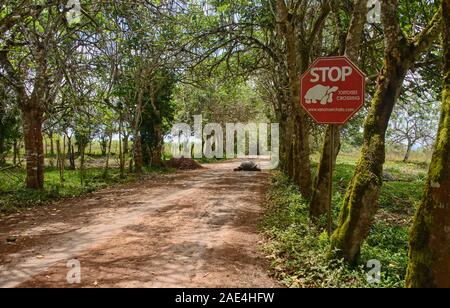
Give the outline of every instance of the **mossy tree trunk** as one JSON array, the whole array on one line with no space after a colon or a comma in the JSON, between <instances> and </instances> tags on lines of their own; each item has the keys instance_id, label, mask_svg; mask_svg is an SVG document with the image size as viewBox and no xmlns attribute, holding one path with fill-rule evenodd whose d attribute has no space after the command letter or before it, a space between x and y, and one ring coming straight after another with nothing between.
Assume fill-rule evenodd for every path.
<instances>
[{"instance_id":1,"label":"mossy tree trunk","mask_svg":"<svg viewBox=\"0 0 450 308\"><path fill-rule=\"evenodd\" d=\"M356 167L355 172L346 193L341 210L338 226L331 239L331 255L336 258L343 258L350 263L354 263L359 255L362 242L369 233L373 219L377 211L380 192L383 181L382 176L385 159L385 140L388 124L396 102L400 94L405 77L408 71L412 66L416 57L430 46L437 38L439 33L440 13L436 14L428 26L416 37L412 39L406 38L399 25L397 0L381 0L382 20L385 38L385 47L384 64L379 76L377 88L371 103L371 107L364 128L364 141L360 159Z\"/></svg>"},{"instance_id":2,"label":"mossy tree trunk","mask_svg":"<svg viewBox=\"0 0 450 308\"><path fill-rule=\"evenodd\" d=\"M341 147L341 136L340 127L333 130L329 127L325 136L321 157L317 174L314 183L313 195L310 204L310 214L312 219L314 220L326 214L330 203L330 179L332 176L330 168L330 162L331 134L334 130L334 154L332 158L334 167ZM362 42L364 26L366 20L368 0L355 0L353 16L350 24L344 48L340 48L349 59L356 64L358 63L359 53Z\"/></svg>"},{"instance_id":3,"label":"mossy tree trunk","mask_svg":"<svg viewBox=\"0 0 450 308\"><path fill-rule=\"evenodd\" d=\"M444 42L444 88L442 106L442 114L436 144L425 191L425 195L416 215L410 238L410 245L409 262L406 286L412 288L450 288L450 0L443 0Z\"/></svg>"}]
</instances>

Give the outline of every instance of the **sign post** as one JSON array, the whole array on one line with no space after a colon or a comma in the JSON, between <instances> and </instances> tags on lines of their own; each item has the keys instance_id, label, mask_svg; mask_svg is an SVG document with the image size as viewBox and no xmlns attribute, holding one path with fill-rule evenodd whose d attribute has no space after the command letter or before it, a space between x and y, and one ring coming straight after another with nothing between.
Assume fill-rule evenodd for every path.
<instances>
[{"instance_id":1,"label":"sign post","mask_svg":"<svg viewBox=\"0 0 450 308\"><path fill-rule=\"evenodd\" d=\"M354 64L346 57L336 57L318 58L301 77L301 105L310 116L319 124L325 124L329 125L330 139L329 186L328 223L328 234L332 235L332 200L333 176L335 149L335 139L336 131L340 126L345 124L361 109L364 104L365 98L365 74Z\"/></svg>"},{"instance_id":2,"label":"sign post","mask_svg":"<svg viewBox=\"0 0 450 308\"><path fill-rule=\"evenodd\" d=\"M333 185L334 163L334 158L335 152L334 154L335 142L335 130L337 129L336 125L331 124L330 127L330 131L331 137L330 135L329 166L329 202L327 208L327 220L328 224L327 225L328 235L331 236L332 234L332 205L333 189Z\"/></svg>"}]
</instances>

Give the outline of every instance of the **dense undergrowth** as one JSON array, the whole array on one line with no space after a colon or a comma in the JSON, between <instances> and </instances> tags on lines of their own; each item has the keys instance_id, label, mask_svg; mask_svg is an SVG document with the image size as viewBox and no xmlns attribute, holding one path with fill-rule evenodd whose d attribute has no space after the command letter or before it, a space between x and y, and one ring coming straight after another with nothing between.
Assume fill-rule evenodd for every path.
<instances>
[{"instance_id":1,"label":"dense undergrowth","mask_svg":"<svg viewBox=\"0 0 450 308\"><path fill-rule=\"evenodd\" d=\"M308 204L302 198L296 186L286 176L279 172L274 173L268 193L268 205L262 227L264 233L268 239L265 249L271 261L271 266L274 276L284 283L287 287L371 287L400 288L404 286L407 264L408 240L408 232L415 209L422 196L426 166L408 165L396 163L387 163L386 169L396 180L384 184L380 201L380 209L367 241L364 243L358 263L354 266L349 266L339 261L330 261L327 257L329 250L329 239L327 233L310 223ZM346 187L351 178L354 168L354 160L341 158L334 177L335 186L333 199L334 211L334 221L336 224L339 214L339 206L342 202ZM370 269L367 264L371 260L378 260L381 264L381 283L370 284L367 279Z\"/></svg>"}]
</instances>

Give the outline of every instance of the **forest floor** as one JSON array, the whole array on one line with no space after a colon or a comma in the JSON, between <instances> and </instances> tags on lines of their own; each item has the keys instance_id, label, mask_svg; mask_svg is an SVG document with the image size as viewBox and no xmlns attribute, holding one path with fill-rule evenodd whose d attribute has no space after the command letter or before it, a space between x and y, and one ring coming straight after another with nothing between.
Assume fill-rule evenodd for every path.
<instances>
[{"instance_id":1,"label":"forest floor","mask_svg":"<svg viewBox=\"0 0 450 308\"><path fill-rule=\"evenodd\" d=\"M0 223L0 287L69 287L66 277L69 271L67 264L69 260L76 259L81 263L81 283L76 287L279 287L278 283L268 275L268 261L261 250L265 240L258 231L258 224L262 218L269 173L236 173L232 171L240 162L233 161L208 165L202 170L166 174L148 175L139 182L120 185L93 193L88 196L62 200L43 207L35 207L3 217Z\"/></svg>"},{"instance_id":2,"label":"forest floor","mask_svg":"<svg viewBox=\"0 0 450 308\"><path fill-rule=\"evenodd\" d=\"M286 176L279 172L272 173L267 196L267 205L261 230L267 239L265 250L271 262L272 275L289 288L404 288L408 257L408 245L409 231L417 207L422 199L423 190L427 176L428 166L426 161L404 162L391 158L385 164L386 178L390 179L384 182L379 201L379 209L367 239L362 246L360 256L355 265L349 267L341 261L328 259L330 243L326 230L326 218L319 221L319 228L310 222L308 201L303 199L296 185ZM334 175L333 196L333 228L336 228L347 187L352 177L359 156L354 153L342 152L339 157ZM377 260L381 266L381 279L376 283L371 283L366 277L371 268L370 260ZM313 158L315 169L318 157Z\"/></svg>"}]
</instances>

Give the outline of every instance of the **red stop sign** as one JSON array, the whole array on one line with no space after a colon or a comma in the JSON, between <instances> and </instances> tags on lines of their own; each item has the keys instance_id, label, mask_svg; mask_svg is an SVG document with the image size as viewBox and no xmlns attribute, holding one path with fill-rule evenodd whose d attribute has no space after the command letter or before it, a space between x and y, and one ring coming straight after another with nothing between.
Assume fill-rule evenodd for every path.
<instances>
[{"instance_id":1,"label":"red stop sign","mask_svg":"<svg viewBox=\"0 0 450 308\"><path fill-rule=\"evenodd\" d=\"M301 104L310 116L319 124L333 124L342 125L346 123L361 109L364 104L365 98L365 74L354 64L346 57L328 57L326 58L318 58L301 77Z\"/></svg>"}]
</instances>

